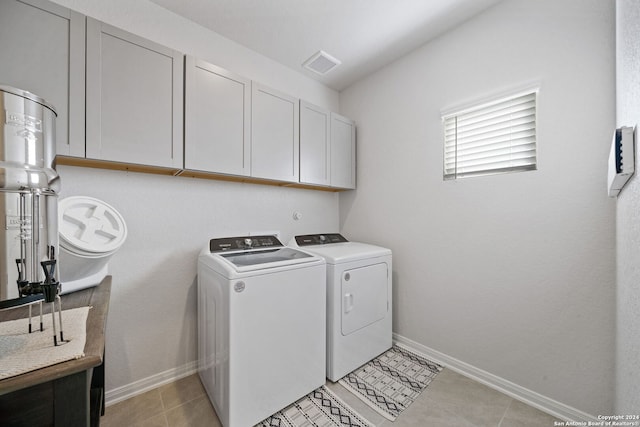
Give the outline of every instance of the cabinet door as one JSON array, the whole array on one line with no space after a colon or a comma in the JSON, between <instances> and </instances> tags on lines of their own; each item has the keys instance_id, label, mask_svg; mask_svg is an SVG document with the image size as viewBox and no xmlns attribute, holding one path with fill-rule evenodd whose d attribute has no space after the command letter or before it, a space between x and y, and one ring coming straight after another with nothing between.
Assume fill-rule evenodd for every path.
<instances>
[{"instance_id":1,"label":"cabinet door","mask_svg":"<svg viewBox=\"0 0 640 427\"><path fill-rule=\"evenodd\" d=\"M183 54L87 17L87 135L86 154L87 158L147 165L183 168Z\"/></svg>"},{"instance_id":2,"label":"cabinet door","mask_svg":"<svg viewBox=\"0 0 640 427\"><path fill-rule=\"evenodd\" d=\"M330 185L330 112L320 107L301 101L300 104L300 182L304 183L322 185Z\"/></svg>"},{"instance_id":3,"label":"cabinet door","mask_svg":"<svg viewBox=\"0 0 640 427\"><path fill-rule=\"evenodd\" d=\"M295 98L252 82L252 89L251 174L250 176L291 182L298 182L299 154L299 100Z\"/></svg>"},{"instance_id":4,"label":"cabinet door","mask_svg":"<svg viewBox=\"0 0 640 427\"><path fill-rule=\"evenodd\" d=\"M331 161L331 186L341 188L352 189L356 189L356 138L355 123L351 120L335 113L331 113L331 149L330 153Z\"/></svg>"},{"instance_id":5,"label":"cabinet door","mask_svg":"<svg viewBox=\"0 0 640 427\"><path fill-rule=\"evenodd\" d=\"M251 81L187 55L185 71L185 169L197 170L237 175L250 175L250 117Z\"/></svg>"},{"instance_id":6,"label":"cabinet door","mask_svg":"<svg viewBox=\"0 0 640 427\"><path fill-rule=\"evenodd\" d=\"M85 157L84 117L85 61L85 17L56 4L40 0L17 1L13 0L1 0L0 5L0 81L4 84L31 92L42 98L55 107L57 113L56 126L56 150L57 154Z\"/></svg>"}]
</instances>

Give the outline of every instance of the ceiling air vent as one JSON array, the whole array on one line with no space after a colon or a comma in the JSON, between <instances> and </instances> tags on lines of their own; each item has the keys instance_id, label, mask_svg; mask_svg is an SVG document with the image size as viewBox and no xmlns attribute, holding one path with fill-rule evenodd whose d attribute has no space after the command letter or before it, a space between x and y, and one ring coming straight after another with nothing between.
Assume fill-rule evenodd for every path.
<instances>
[{"instance_id":1,"label":"ceiling air vent","mask_svg":"<svg viewBox=\"0 0 640 427\"><path fill-rule=\"evenodd\" d=\"M342 63L340 61L323 51L319 51L312 56L302 64L303 67L312 71L319 74L323 75L327 73Z\"/></svg>"}]
</instances>

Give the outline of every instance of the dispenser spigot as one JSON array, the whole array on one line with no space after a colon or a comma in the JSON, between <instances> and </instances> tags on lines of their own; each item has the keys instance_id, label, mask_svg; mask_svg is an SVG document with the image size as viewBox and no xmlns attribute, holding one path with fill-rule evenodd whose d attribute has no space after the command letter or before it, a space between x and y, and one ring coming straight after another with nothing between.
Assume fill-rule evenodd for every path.
<instances>
[{"instance_id":1,"label":"dispenser spigot","mask_svg":"<svg viewBox=\"0 0 640 427\"><path fill-rule=\"evenodd\" d=\"M57 260L49 260L47 261L42 261L41 265L44 271L45 277L45 281L41 285L43 293L45 296L45 302L53 302L58 293L59 289L59 284L54 277L56 264Z\"/></svg>"},{"instance_id":2,"label":"dispenser spigot","mask_svg":"<svg viewBox=\"0 0 640 427\"><path fill-rule=\"evenodd\" d=\"M19 295L21 297L31 295L30 289L29 282L25 277L26 261L24 258L20 259L20 258L15 260L16 262L18 273L17 283Z\"/></svg>"}]
</instances>

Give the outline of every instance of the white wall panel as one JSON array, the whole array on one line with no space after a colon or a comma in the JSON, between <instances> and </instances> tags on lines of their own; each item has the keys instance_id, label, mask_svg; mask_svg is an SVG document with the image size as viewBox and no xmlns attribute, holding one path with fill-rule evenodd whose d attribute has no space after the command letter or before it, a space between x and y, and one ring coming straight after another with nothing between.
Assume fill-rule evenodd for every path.
<instances>
[{"instance_id":1,"label":"white wall panel","mask_svg":"<svg viewBox=\"0 0 640 427\"><path fill-rule=\"evenodd\" d=\"M637 172L619 195L617 207L617 314L616 365L616 407L614 413L621 414L637 414L640 407L640 323L640 247L640 182ZM616 126L640 126L640 37L640 3L634 0L618 0L616 4L617 26L616 40L617 108ZM638 150L638 133L636 129L636 150ZM640 158L636 152L636 163Z\"/></svg>"},{"instance_id":2,"label":"white wall panel","mask_svg":"<svg viewBox=\"0 0 640 427\"><path fill-rule=\"evenodd\" d=\"M591 415L613 412L615 321L615 204L606 194L607 159L614 123L614 2L595 0L506 0L341 93L341 112L358 122L358 191L340 194L341 227L346 237L387 246L394 250L394 331L399 335ZM540 83L538 126L539 170L443 182L443 142L440 117L441 110L533 83Z\"/></svg>"},{"instance_id":3,"label":"white wall panel","mask_svg":"<svg viewBox=\"0 0 640 427\"><path fill-rule=\"evenodd\" d=\"M334 193L249 184L61 166L59 171L63 181L61 198L77 195L94 197L109 203L123 215L128 229L127 241L110 261L109 272L114 276L107 330L107 391L125 386L171 369L177 369L197 360L196 276L197 256L211 238L262 232L279 231L284 244L297 234L317 233L338 229L338 196ZM297 221L292 218L294 210L303 214L302 219Z\"/></svg>"}]
</instances>

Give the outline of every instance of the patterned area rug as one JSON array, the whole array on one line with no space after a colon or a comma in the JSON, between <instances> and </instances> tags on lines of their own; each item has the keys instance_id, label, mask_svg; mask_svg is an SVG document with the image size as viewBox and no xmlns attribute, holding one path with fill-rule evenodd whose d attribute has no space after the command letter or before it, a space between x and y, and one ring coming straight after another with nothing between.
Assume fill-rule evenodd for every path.
<instances>
[{"instance_id":1,"label":"patterned area rug","mask_svg":"<svg viewBox=\"0 0 640 427\"><path fill-rule=\"evenodd\" d=\"M394 421L400 413L416 400L418 396L430 383L443 368L443 367L397 345L393 345L391 349L339 380L339 383L357 396L387 419Z\"/></svg>"},{"instance_id":2,"label":"patterned area rug","mask_svg":"<svg viewBox=\"0 0 640 427\"><path fill-rule=\"evenodd\" d=\"M289 406L261 422L256 426L265 427L348 427L376 427L366 420L349 407L326 387L322 386Z\"/></svg>"}]
</instances>

